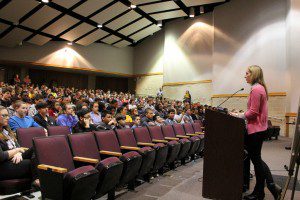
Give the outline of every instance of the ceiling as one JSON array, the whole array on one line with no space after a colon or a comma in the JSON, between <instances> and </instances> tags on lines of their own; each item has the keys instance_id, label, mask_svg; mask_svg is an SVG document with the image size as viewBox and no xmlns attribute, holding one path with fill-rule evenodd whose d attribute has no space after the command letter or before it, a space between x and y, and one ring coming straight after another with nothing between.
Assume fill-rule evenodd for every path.
<instances>
[{"instance_id":1,"label":"ceiling","mask_svg":"<svg viewBox=\"0 0 300 200\"><path fill-rule=\"evenodd\" d=\"M203 6L205 12L211 12L215 6L228 2L228 0L49 0L49 3L45 3L40 0L0 0L0 46L13 47L26 42L38 45L43 45L50 41L66 41L86 46L95 42L100 43L104 43L118 47L123 47L137 44L147 37L152 35L163 28L158 26L159 20L164 24L171 20L179 18L188 18L190 11L190 7L194 7L196 16L200 14L200 6ZM134 9L130 8L132 4L138 6Z\"/></svg>"}]
</instances>

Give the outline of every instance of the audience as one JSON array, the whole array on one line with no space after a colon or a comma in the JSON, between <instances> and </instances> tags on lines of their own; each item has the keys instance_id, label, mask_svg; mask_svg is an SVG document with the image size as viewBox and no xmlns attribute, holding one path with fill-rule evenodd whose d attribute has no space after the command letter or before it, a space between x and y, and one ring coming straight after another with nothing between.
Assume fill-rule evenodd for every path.
<instances>
[{"instance_id":1,"label":"audience","mask_svg":"<svg viewBox=\"0 0 300 200\"><path fill-rule=\"evenodd\" d=\"M91 106L92 111L90 113L91 119L93 123L93 124L97 125L98 124L102 121L100 112L99 111L99 103L97 102L93 102L92 101Z\"/></svg>"},{"instance_id":2,"label":"audience","mask_svg":"<svg viewBox=\"0 0 300 200\"><path fill-rule=\"evenodd\" d=\"M154 123L153 118L154 114L153 109L152 110L149 106L145 111L145 115L141 120L142 126L155 126L155 121Z\"/></svg>"},{"instance_id":3,"label":"audience","mask_svg":"<svg viewBox=\"0 0 300 200\"><path fill-rule=\"evenodd\" d=\"M92 123L90 111L87 109L82 109L77 112L78 119L79 119L77 123L73 128L73 131L71 132L76 133L90 132L98 129L96 127L93 123L92 125Z\"/></svg>"},{"instance_id":4,"label":"audience","mask_svg":"<svg viewBox=\"0 0 300 200\"><path fill-rule=\"evenodd\" d=\"M98 129L105 130L110 130L115 129L117 124L116 119L112 117L112 114L108 111L104 110L102 114L102 122L100 122L100 123L97 127Z\"/></svg>"},{"instance_id":5,"label":"audience","mask_svg":"<svg viewBox=\"0 0 300 200\"><path fill-rule=\"evenodd\" d=\"M134 129L135 128L142 127L141 124L141 118L138 116L134 116L132 117L133 121L133 124L131 128Z\"/></svg>"}]
</instances>

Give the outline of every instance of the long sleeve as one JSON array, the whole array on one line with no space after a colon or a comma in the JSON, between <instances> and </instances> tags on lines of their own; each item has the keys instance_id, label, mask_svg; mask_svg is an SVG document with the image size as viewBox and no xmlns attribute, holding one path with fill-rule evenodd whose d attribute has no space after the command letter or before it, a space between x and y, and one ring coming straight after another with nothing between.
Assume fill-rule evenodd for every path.
<instances>
[{"instance_id":1,"label":"long sleeve","mask_svg":"<svg viewBox=\"0 0 300 200\"><path fill-rule=\"evenodd\" d=\"M0 148L0 163L8 160L9 158L8 152L7 151L3 151L1 147Z\"/></svg>"},{"instance_id":2,"label":"long sleeve","mask_svg":"<svg viewBox=\"0 0 300 200\"><path fill-rule=\"evenodd\" d=\"M35 121L33 121L35 120L31 117L32 122L31 127L42 127Z\"/></svg>"},{"instance_id":3,"label":"long sleeve","mask_svg":"<svg viewBox=\"0 0 300 200\"><path fill-rule=\"evenodd\" d=\"M261 96L262 96L259 91L260 90L254 89L251 91L250 98L250 105L248 109L245 113L246 120L247 119L254 119L258 116L260 112Z\"/></svg>"},{"instance_id":4,"label":"long sleeve","mask_svg":"<svg viewBox=\"0 0 300 200\"><path fill-rule=\"evenodd\" d=\"M62 126L67 126L67 121L65 117L63 116L59 116L57 120L57 125Z\"/></svg>"}]
</instances>

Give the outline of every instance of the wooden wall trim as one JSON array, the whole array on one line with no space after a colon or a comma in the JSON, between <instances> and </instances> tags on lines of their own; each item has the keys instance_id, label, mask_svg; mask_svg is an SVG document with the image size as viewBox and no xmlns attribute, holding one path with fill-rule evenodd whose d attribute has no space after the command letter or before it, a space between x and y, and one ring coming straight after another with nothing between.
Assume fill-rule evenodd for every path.
<instances>
[{"instance_id":1,"label":"wooden wall trim","mask_svg":"<svg viewBox=\"0 0 300 200\"><path fill-rule=\"evenodd\" d=\"M224 98L229 97L233 94L216 94L211 96L213 97L211 98ZM285 96L287 95L286 92L271 92L273 93L269 93L270 98L272 96ZM232 97L247 97L250 95L248 94L236 94Z\"/></svg>"},{"instance_id":2,"label":"wooden wall trim","mask_svg":"<svg viewBox=\"0 0 300 200\"><path fill-rule=\"evenodd\" d=\"M163 87L168 86L175 86L184 85L197 84L208 83L212 83L212 80L199 80L197 81L181 82L173 82L165 83L164 82Z\"/></svg>"},{"instance_id":3,"label":"wooden wall trim","mask_svg":"<svg viewBox=\"0 0 300 200\"><path fill-rule=\"evenodd\" d=\"M137 77L152 76L161 75L163 75L163 72L150 72L152 73L139 74L135 74L132 76Z\"/></svg>"},{"instance_id":4,"label":"wooden wall trim","mask_svg":"<svg viewBox=\"0 0 300 200\"><path fill-rule=\"evenodd\" d=\"M286 112L285 117L297 117L297 113L290 112L292 113L287 113Z\"/></svg>"},{"instance_id":5,"label":"wooden wall trim","mask_svg":"<svg viewBox=\"0 0 300 200\"><path fill-rule=\"evenodd\" d=\"M133 76L135 75L131 74L116 72L112 72L99 69L91 68L85 68L74 66L67 66L52 64L42 63L36 62L20 61L16 61L0 60L0 63L5 65L6 64L18 64L35 66L50 67L63 69L83 71L93 72L105 74L110 75L116 75L126 77L135 77Z\"/></svg>"}]
</instances>

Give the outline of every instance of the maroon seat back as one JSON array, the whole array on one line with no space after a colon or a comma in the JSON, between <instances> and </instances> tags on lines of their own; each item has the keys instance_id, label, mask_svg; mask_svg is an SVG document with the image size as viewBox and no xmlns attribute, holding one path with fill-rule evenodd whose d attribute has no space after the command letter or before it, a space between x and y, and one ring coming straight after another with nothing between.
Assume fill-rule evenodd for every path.
<instances>
[{"instance_id":1,"label":"maroon seat back","mask_svg":"<svg viewBox=\"0 0 300 200\"><path fill-rule=\"evenodd\" d=\"M64 136L49 136L51 137L46 137L34 138L33 141L37 159L39 164L42 164L55 166L65 168L69 171L73 170L74 168L73 158L67 140L68 139Z\"/></svg>"},{"instance_id":2,"label":"maroon seat back","mask_svg":"<svg viewBox=\"0 0 300 200\"><path fill-rule=\"evenodd\" d=\"M199 123L192 123L192 125L195 133L196 132L202 132L201 124Z\"/></svg>"},{"instance_id":3,"label":"maroon seat back","mask_svg":"<svg viewBox=\"0 0 300 200\"><path fill-rule=\"evenodd\" d=\"M68 135L68 138L70 142L70 146L74 156L85 157L89 158L98 159L100 162L100 157L96 141L94 136L93 133L89 132L87 132L85 133Z\"/></svg>"},{"instance_id":4,"label":"maroon seat back","mask_svg":"<svg viewBox=\"0 0 300 200\"><path fill-rule=\"evenodd\" d=\"M194 120L194 123L199 123L202 127L202 121L200 120Z\"/></svg>"},{"instance_id":5,"label":"maroon seat back","mask_svg":"<svg viewBox=\"0 0 300 200\"><path fill-rule=\"evenodd\" d=\"M183 127L182 124L174 124L173 126L175 134L176 135L181 135L185 136L185 134L186 136L185 131Z\"/></svg>"},{"instance_id":6,"label":"maroon seat back","mask_svg":"<svg viewBox=\"0 0 300 200\"><path fill-rule=\"evenodd\" d=\"M133 129L133 132L138 143L139 142L148 143L152 143L152 142L149 131L148 131L147 127L141 127Z\"/></svg>"},{"instance_id":7,"label":"maroon seat back","mask_svg":"<svg viewBox=\"0 0 300 200\"><path fill-rule=\"evenodd\" d=\"M18 128L16 132L18 143L19 143L21 147L31 148L33 146L32 141L32 139L36 137L40 137L45 136L45 130L43 128L39 127L31 127L27 128Z\"/></svg>"},{"instance_id":8,"label":"maroon seat back","mask_svg":"<svg viewBox=\"0 0 300 200\"><path fill-rule=\"evenodd\" d=\"M164 136L162 132L162 130L160 126L148 126L148 128L150 135L152 139L163 140L164 140Z\"/></svg>"},{"instance_id":9,"label":"maroon seat back","mask_svg":"<svg viewBox=\"0 0 300 200\"><path fill-rule=\"evenodd\" d=\"M124 146L137 147L137 143L133 134L130 128L125 128L127 129L117 129L115 130L120 144L122 146Z\"/></svg>"},{"instance_id":10,"label":"maroon seat back","mask_svg":"<svg viewBox=\"0 0 300 200\"><path fill-rule=\"evenodd\" d=\"M188 123L184 123L183 126L185 130L186 133L189 134L194 134L195 132L193 128L192 124Z\"/></svg>"},{"instance_id":11,"label":"maroon seat back","mask_svg":"<svg viewBox=\"0 0 300 200\"><path fill-rule=\"evenodd\" d=\"M174 130L172 125L164 125L166 126L162 126L162 132L165 138L166 137L176 137Z\"/></svg>"},{"instance_id":12,"label":"maroon seat back","mask_svg":"<svg viewBox=\"0 0 300 200\"><path fill-rule=\"evenodd\" d=\"M48 135L50 136L59 135L63 135L67 136L67 135L71 134L70 130L68 126L49 126L47 127Z\"/></svg>"},{"instance_id":13,"label":"maroon seat back","mask_svg":"<svg viewBox=\"0 0 300 200\"><path fill-rule=\"evenodd\" d=\"M114 131L113 130L109 130L107 131L96 131L94 132L95 136L98 146L99 150L111 151L116 152L120 152L121 154L120 146L119 148L119 143Z\"/></svg>"}]
</instances>

